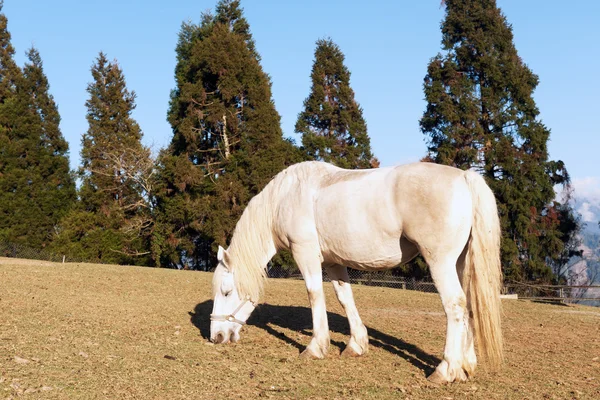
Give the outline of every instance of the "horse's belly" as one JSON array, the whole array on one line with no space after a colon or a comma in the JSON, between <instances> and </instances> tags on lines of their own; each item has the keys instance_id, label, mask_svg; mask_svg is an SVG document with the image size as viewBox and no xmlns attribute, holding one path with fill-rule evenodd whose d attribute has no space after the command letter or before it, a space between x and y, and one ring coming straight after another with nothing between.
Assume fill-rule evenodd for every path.
<instances>
[{"instance_id":1,"label":"horse's belly","mask_svg":"<svg viewBox=\"0 0 600 400\"><path fill-rule=\"evenodd\" d=\"M400 247L400 239L382 241L365 238L362 240L346 240L343 246L339 246L328 244L322 244L322 249L324 261L364 270L387 269L397 266L403 262L403 253Z\"/></svg>"}]
</instances>

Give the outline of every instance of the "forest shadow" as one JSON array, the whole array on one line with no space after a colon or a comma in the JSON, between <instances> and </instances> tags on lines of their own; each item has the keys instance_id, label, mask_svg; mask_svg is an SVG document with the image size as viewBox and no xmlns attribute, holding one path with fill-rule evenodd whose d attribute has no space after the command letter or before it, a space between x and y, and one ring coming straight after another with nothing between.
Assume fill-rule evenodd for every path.
<instances>
[{"instance_id":1,"label":"forest shadow","mask_svg":"<svg viewBox=\"0 0 600 400\"><path fill-rule=\"evenodd\" d=\"M285 306L265 304L260 304L256 309L247 322L248 324L262 329L276 338L297 348L300 352L304 350L305 346L283 332L274 329L275 326L308 335L312 335L312 316L310 308L298 306ZM370 345L387 351L404 359L423 371L428 376L442 360L425 352L417 346L368 326L367 327ZM199 330L202 337L208 340L210 336L210 315L213 305L212 299L196 305L194 312L190 312L190 322ZM347 317L335 313L327 312L330 331L339 333L349 337L349 329ZM343 350L345 343L332 340L331 344Z\"/></svg>"}]
</instances>

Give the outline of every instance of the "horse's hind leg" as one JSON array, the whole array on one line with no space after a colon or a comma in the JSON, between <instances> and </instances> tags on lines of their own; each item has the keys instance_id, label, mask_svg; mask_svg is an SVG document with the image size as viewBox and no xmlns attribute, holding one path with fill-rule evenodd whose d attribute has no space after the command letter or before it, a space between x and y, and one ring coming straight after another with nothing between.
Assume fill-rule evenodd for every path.
<instances>
[{"instance_id":1,"label":"horse's hind leg","mask_svg":"<svg viewBox=\"0 0 600 400\"><path fill-rule=\"evenodd\" d=\"M326 266L327 273L332 282L336 294L339 301L346 313L349 322L351 335L350 340L342 355L345 356L359 356L365 354L368 350L368 338L367 331L360 317L354 301L352 290L349 281L348 272L346 267L338 265Z\"/></svg>"},{"instance_id":2,"label":"horse's hind leg","mask_svg":"<svg viewBox=\"0 0 600 400\"><path fill-rule=\"evenodd\" d=\"M313 335L309 344L301 355L302 357L313 358L324 358L329 348L330 340L322 278L322 271L319 248L318 246L304 246L294 245L292 249L293 256L305 281L306 286L311 307L313 323Z\"/></svg>"},{"instance_id":3,"label":"horse's hind leg","mask_svg":"<svg viewBox=\"0 0 600 400\"><path fill-rule=\"evenodd\" d=\"M465 347L467 347L469 320L467 309L466 297L461 286L456 269L457 256L447 255L441 259L423 254L430 267L431 274L442 301L447 320L447 333L443 359L434 372L428 379L436 383L443 383L467 380L467 374L463 366L465 362Z\"/></svg>"}]
</instances>

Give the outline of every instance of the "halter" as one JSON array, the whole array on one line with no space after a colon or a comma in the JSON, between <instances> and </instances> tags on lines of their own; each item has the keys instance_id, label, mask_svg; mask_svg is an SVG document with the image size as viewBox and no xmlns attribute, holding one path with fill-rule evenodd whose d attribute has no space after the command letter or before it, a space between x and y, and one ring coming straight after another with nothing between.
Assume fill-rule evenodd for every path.
<instances>
[{"instance_id":1,"label":"halter","mask_svg":"<svg viewBox=\"0 0 600 400\"><path fill-rule=\"evenodd\" d=\"M246 324L246 322L238 319L235 316L236 313L239 312L246 303L250 302L255 308L256 306L255 302L251 301L249 297L247 297L233 312L227 315L220 315L210 314L210 317L211 321L224 321L233 322L242 325L242 326Z\"/></svg>"}]
</instances>

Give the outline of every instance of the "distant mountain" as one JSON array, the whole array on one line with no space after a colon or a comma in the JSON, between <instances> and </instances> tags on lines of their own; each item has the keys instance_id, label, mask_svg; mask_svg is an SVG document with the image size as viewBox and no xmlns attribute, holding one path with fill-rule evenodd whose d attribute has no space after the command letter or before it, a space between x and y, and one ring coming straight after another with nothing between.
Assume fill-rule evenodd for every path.
<instances>
[{"instance_id":1,"label":"distant mountain","mask_svg":"<svg viewBox=\"0 0 600 400\"><path fill-rule=\"evenodd\" d=\"M587 273L588 281L594 281L594 283L600 283L600 234L587 231L582 233L582 248L583 252L582 261L585 266L585 270Z\"/></svg>"},{"instance_id":2,"label":"distant mountain","mask_svg":"<svg viewBox=\"0 0 600 400\"><path fill-rule=\"evenodd\" d=\"M589 178L578 179L574 180L573 184L574 192L574 208L581 216L582 220L585 224L584 232L600 233L600 227L597 225L600 220L600 178L587 177Z\"/></svg>"},{"instance_id":3,"label":"distant mountain","mask_svg":"<svg viewBox=\"0 0 600 400\"><path fill-rule=\"evenodd\" d=\"M582 220L585 224L583 231L587 233L600 234L600 228L597 221L600 221L600 207L595 206L588 203L583 203L583 205L575 209L577 212L582 215ZM587 218L583 216L587 216Z\"/></svg>"},{"instance_id":4,"label":"distant mountain","mask_svg":"<svg viewBox=\"0 0 600 400\"><path fill-rule=\"evenodd\" d=\"M580 270L587 272L588 280L595 280L595 283L600 283L600 228L598 224L600 220L600 179L596 178L585 178L573 181L573 185L575 189L574 198L574 208L581 216L581 220L584 225L581 233L583 256L581 260L574 265Z\"/></svg>"}]
</instances>

